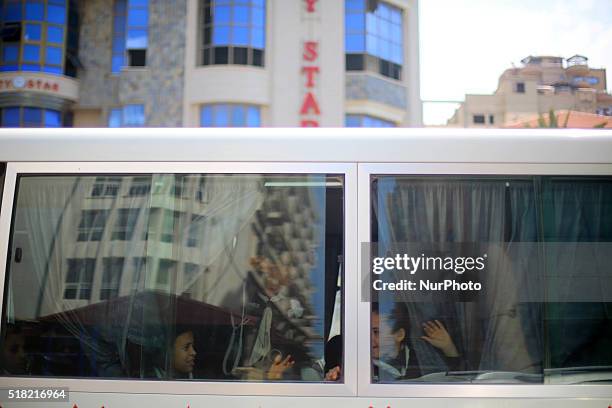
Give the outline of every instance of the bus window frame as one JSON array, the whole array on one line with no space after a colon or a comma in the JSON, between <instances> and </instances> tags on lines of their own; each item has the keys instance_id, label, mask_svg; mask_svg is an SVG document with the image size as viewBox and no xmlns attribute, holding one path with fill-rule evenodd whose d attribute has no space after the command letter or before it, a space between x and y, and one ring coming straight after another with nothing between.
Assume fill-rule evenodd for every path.
<instances>
[{"instance_id":1,"label":"bus window frame","mask_svg":"<svg viewBox=\"0 0 612 408\"><path fill-rule=\"evenodd\" d=\"M5 387L68 387L71 392L102 392L132 394L181 394L242 396L246 395L275 396L292 396L353 397L357 395L357 321L346 317L357 302L358 275L350 272L357 271L357 163L265 162L18 162L7 162L0 219L0 305L4 305L5 278L8 264L9 239L14 209L14 200L18 176L30 174L42 175L83 174L101 175L124 174L213 174L340 174L344 176L344 251L343 270L342 285L343 295L342 316L344 348L343 381L338 383L320 382L257 382L223 381L161 381L134 379L111 379L24 377L0 377Z\"/></svg>"},{"instance_id":2,"label":"bus window frame","mask_svg":"<svg viewBox=\"0 0 612 408\"><path fill-rule=\"evenodd\" d=\"M612 164L508 163L358 163L358 170L358 217L358 243L370 243L371 223L371 176L412 176L419 177L452 175L468 177L473 176L533 176L537 175L562 176L612 176ZM409 397L414 398L499 398L608 398L612 397L612 388L608 385L580 384L569 385L525 384L412 383L378 384L372 383L371 360L362 358L358 363L358 388L360 397L378 397L383 396L391 398ZM358 328L358 335L361 340L358 345L358 356L370 356L371 307L370 302L361 301L363 285L359 285L359 300L357 318L361 323ZM362 271L362 257L358 258L358 271Z\"/></svg>"}]
</instances>

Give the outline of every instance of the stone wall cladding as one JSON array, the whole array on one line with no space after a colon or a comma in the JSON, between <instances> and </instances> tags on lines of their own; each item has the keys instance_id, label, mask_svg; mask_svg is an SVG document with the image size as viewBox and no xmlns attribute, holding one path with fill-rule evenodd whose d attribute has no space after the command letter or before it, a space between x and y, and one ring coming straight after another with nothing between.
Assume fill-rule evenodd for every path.
<instances>
[{"instance_id":1,"label":"stone wall cladding","mask_svg":"<svg viewBox=\"0 0 612 408\"><path fill-rule=\"evenodd\" d=\"M370 100L396 107L402 109L407 109L406 87L401 84L395 84L390 81L365 73L346 73L346 100Z\"/></svg>"},{"instance_id":2,"label":"stone wall cladding","mask_svg":"<svg viewBox=\"0 0 612 408\"><path fill-rule=\"evenodd\" d=\"M86 68L78 73L81 84L81 98L78 104L84 107L100 107L103 111L103 115L107 115L110 108L132 103L143 103L145 107L145 125L155 127L182 127L184 77L186 10L186 0L149 0L149 22L148 43L146 67L126 67L117 75L111 75L111 55L113 16L113 0L84 0L81 4L81 31L80 58Z\"/></svg>"},{"instance_id":3,"label":"stone wall cladding","mask_svg":"<svg viewBox=\"0 0 612 408\"><path fill-rule=\"evenodd\" d=\"M78 57L83 67L78 70L77 79L80 83L78 107L95 108L110 104L113 99L113 89L111 77L111 55L113 17L113 0L82 0L78 3L79 11L79 53Z\"/></svg>"}]
</instances>

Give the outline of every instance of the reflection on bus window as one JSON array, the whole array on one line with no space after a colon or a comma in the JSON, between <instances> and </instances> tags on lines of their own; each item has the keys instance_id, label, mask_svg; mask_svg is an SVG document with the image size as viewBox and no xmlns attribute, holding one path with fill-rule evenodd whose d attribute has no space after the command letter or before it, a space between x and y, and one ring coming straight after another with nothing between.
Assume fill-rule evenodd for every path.
<instances>
[{"instance_id":1,"label":"reflection on bus window","mask_svg":"<svg viewBox=\"0 0 612 408\"><path fill-rule=\"evenodd\" d=\"M609 294L612 271L606 261L612 239L612 179L603 177L443 177L377 176L372 178L372 239L379 257L409 253L435 265L435 260L457 259L458 248L475 248L486 257L486 273L464 272L447 274L448 279L479 279L484 290L466 299L460 290L426 290L419 294L411 290L372 291L371 337L372 381L376 383L414 381L490 383L576 383L612 381L612 298ZM436 271L422 270L412 276L415 281L431 279ZM394 267L386 279L399 275L399 267Z\"/></svg>"},{"instance_id":2,"label":"reflection on bus window","mask_svg":"<svg viewBox=\"0 0 612 408\"><path fill-rule=\"evenodd\" d=\"M326 376L326 366L333 363L335 367L342 367L341 320L341 263L343 248L343 177L338 175L244 175L153 174L131 176L19 176L11 241L11 258L7 275L7 296L2 331L2 369L5 375L257 381L340 381L340 368L331 376Z\"/></svg>"}]
</instances>

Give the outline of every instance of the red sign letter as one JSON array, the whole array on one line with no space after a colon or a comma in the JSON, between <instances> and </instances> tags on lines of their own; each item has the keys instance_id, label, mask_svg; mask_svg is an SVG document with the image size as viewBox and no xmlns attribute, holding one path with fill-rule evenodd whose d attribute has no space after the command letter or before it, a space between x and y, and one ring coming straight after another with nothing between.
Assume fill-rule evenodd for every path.
<instances>
[{"instance_id":1,"label":"red sign letter","mask_svg":"<svg viewBox=\"0 0 612 408\"><path fill-rule=\"evenodd\" d=\"M317 103L312 93L308 92L305 97L301 108L300 113L302 115L308 114L310 110L313 110L316 115L320 114L320 111Z\"/></svg>"},{"instance_id":2,"label":"red sign letter","mask_svg":"<svg viewBox=\"0 0 612 408\"><path fill-rule=\"evenodd\" d=\"M318 45L318 43L313 41L308 41L304 43L304 48L303 59L307 61L313 61L317 59L318 53L317 49Z\"/></svg>"},{"instance_id":3,"label":"red sign letter","mask_svg":"<svg viewBox=\"0 0 612 408\"><path fill-rule=\"evenodd\" d=\"M319 125L318 121L314 120L302 120L301 123L301 127L319 127Z\"/></svg>"},{"instance_id":4,"label":"red sign letter","mask_svg":"<svg viewBox=\"0 0 612 408\"><path fill-rule=\"evenodd\" d=\"M307 77L307 81L306 85L309 89L310 88L314 87L314 82L315 74L320 72L319 71L319 67L311 66L307 66L309 67L303 67L302 72L306 73Z\"/></svg>"},{"instance_id":5,"label":"red sign letter","mask_svg":"<svg viewBox=\"0 0 612 408\"><path fill-rule=\"evenodd\" d=\"M307 9L308 12L311 13L315 12L315 3L318 1L316 0L304 0L306 1Z\"/></svg>"}]
</instances>

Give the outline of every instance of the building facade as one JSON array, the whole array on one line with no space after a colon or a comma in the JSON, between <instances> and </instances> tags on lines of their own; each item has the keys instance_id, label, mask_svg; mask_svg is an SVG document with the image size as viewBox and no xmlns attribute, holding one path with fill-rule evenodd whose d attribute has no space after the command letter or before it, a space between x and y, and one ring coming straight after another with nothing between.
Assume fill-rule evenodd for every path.
<instances>
[{"instance_id":1,"label":"building facade","mask_svg":"<svg viewBox=\"0 0 612 408\"><path fill-rule=\"evenodd\" d=\"M501 127L519 122L532 120L534 115L548 115L549 111L567 110L591 113L602 115L612 115L612 96L607 92L605 68L590 68L586 57L576 55L564 61L564 58L547 56L530 56L522 60L523 67L507 69L500 77L497 89L492 95L479 95L467 94L464 101L448 122L449 126L482 128L491 127Z\"/></svg>"},{"instance_id":2,"label":"building facade","mask_svg":"<svg viewBox=\"0 0 612 408\"><path fill-rule=\"evenodd\" d=\"M418 0L335 0L331 1L303 0L6 0L2 7L2 56L0 76L0 102L2 126L64 126L87 127L148 126L196 127L205 126L420 126L422 117L419 85Z\"/></svg>"}]
</instances>

